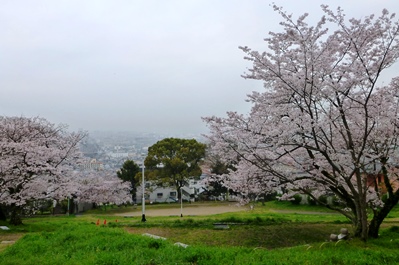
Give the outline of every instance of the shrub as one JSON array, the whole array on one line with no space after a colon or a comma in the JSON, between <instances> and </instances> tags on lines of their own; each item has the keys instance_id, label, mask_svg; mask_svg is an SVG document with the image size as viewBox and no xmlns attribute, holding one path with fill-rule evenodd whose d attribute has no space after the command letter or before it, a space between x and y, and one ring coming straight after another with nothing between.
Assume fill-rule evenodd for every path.
<instances>
[{"instance_id":1,"label":"shrub","mask_svg":"<svg viewBox=\"0 0 399 265\"><path fill-rule=\"evenodd\" d=\"M308 200L308 204L314 206L317 204L316 202L312 197L308 196L307 198Z\"/></svg>"},{"instance_id":2,"label":"shrub","mask_svg":"<svg viewBox=\"0 0 399 265\"><path fill-rule=\"evenodd\" d=\"M335 195L332 200L332 204L335 206L344 207L344 203L337 197Z\"/></svg>"},{"instance_id":3,"label":"shrub","mask_svg":"<svg viewBox=\"0 0 399 265\"><path fill-rule=\"evenodd\" d=\"M320 195L322 196L319 196L318 200L323 204L327 204L328 202L328 197L324 195Z\"/></svg>"},{"instance_id":4,"label":"shrub","mask_svg":"<svg viewBox=\"0 0 399 265\"><path fill-rule=\"evenodd\" d=\"M381 200L385 203L386 203L388 198L388 194L384 194L381 198Z\"/></svg>"},{"instance_id":5,"label":"shrub","mask_svg":"<svg viewBox=\"0 0 399 265\"><path fill-rule=\"evenodd\" d=\"M242 223L243 221L242 219L232 216L230 217L229 217L221 219L221 222L225 222L236 223Z\"/></svg>"},{"instance_id":6,"label":"shrub","mask_svg":"<svg viewBox=\"0 0 399 265\"><path fill-rule=\"evenodd\" d=\"M302 196L299 194L297 194L293 196L293 200L291 200L292 204L297 205L299 205L300 204L302 200Z\"/></svg>"}]
</instances>

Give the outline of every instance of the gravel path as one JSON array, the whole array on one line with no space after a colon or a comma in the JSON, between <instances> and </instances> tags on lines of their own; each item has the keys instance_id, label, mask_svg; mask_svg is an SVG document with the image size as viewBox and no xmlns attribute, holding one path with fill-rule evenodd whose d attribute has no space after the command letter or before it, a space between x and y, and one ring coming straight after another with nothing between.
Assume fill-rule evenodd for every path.
<instances>
[{"instance_id":1,"label":"gravel path","mask_svg":"<svg viewBox=\"0 0 399 265\"><path fill-rule=\"evenodd\" d=\"M207 215L219 214L221 213L243 211L248 210L248 207L242 207L235 204L230 205L214 206L194 206L186 205L188 206L183 205L183 211L182 209L183 216ZM164 209L152 209L149 206L145 211L146 216L180 216L181 211L180 205L176 204L176 207ZM122 216L133 217L142 215L142 211L140 205L135 211L119 214L115 215Z\"/></svg>"}]
</instances>

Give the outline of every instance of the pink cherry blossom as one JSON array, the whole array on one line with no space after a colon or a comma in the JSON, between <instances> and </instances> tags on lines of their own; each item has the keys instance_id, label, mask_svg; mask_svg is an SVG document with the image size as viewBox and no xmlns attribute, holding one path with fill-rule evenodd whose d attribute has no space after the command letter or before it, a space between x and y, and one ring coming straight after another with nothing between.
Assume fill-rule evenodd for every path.
<instances>
[{"instance_id":1,"label":"pink cherry blossom","mask_svg":"<svg viewBox=\"0 0 399 265\"><path fill-rule=\"evenodd\" d=\"M211 153L220 157L224 163L234 165L235 169L225 176L225 185L245 194L277 190L284 193L281 198L288 198L297 193L306 194L321 204L320 196L334 194L342 204L338 205L329 204L325 206L336 210L352 220L355 228L355 235L365 240L370 236L377 237L380 223L399 200L399 190L397 170L399 156L398 147L398 137L399 77L393 78L388 85L383 86L380 80L381 73L396 62L399 56L399 23L385 9L379 17L371 15L362 19L346 19L340 7L334 12L326 6L321 6L325 14L315 26L308 25L306 21L307 13L296 20L282 11L281 7L273 6L283 19L281 32L271 32L265 40L267 45L264 52L255 51L247 47L240 47L246 55L245 59L254 64L243 77L263 81L264 92L253 92L247 99L253 106L248 116L229 111L226 118L214 117L203 118L210 130L208 137ZM373 218L369 224L368 218L371 213ZM382 199L384 195L388 198L384 203Z\"/></svg>"}]
</instances>

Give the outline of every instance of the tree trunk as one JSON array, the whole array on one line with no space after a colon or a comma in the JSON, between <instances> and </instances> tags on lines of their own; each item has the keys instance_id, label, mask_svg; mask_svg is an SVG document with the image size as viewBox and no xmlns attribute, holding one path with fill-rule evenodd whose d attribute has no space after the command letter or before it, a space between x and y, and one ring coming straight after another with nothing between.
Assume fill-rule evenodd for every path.
<instances>
[{"instance_id":1,"label":"tree trunk","mask_svg":"<svg viewBox=\"0 0 399 265\"><path fill-rule=\"evenodd\" d=\"M364 222L362 217L361 214L357 216L353 222L354 229L354 233L353 237L359 238L366 242L367 239L367 226L368 225L364 226Z\"/></svg>"},{"instance_id":2,"label":"tree trunk","mask_svg":"<svg viewBox=\"0 0 399 265\"><path fill-rule=\"evenodd\" d=\"M21 207L17 206L13 205L15 206L12 206L11 211L10 222L8 222L12 225L21 225L22 223L21 213L22 211Z\"/></svg>"},{"instance_id":3,"label":"tree trunk","mask_svg":"<svg viewBox=\"0 0 399 265\"><path fill-rule=\"evenodd\" d=\"M180 201L182 197L182 192L181 187L176 187L177 189L177 195L178 201Z\"/></svg>"},{"instance_id":4,"label":"tree trunk","mask_svg":"<svg viewBox=\"0 0 399 265\"><path fill-rule=\"evenodd\" d=\"M365 208L362 216L362 224L361 222L362 229L361 238L363 241L367 241L368 237L368 224L367 215L367 211Z\"/></svg>"},{"instance_id":5,"label":"tree trunk","mask_svg":"<svg viewBox=\"0 0 399 265\"><path fill-rule=\"evenodd\" d=\"M364 241L367 241L368 237L368 222L367 217L368 219L367 210L367 205L365 197L364 197L360 195L357 199L353 201L355 207L351 209L354 215L352 222L354 226L354 237L357 237Z\"/></svg>"},{"instance_id":6,"label":"tree trunk","mask_svg":"<svg viewBox=\"0 0 399 265\"><path fill-rule=\"evenodd\" d=\"M389 213L397 204L399 200L399 196L397 194L398 192L394 193L396 194L390 196L384 204L384 205L380 210L376 211L375 212L373 218L370 223L368 233L369 236L374 238L378 238L379 234L379 229L381 224L386 217Z\"/></svg>"},{"instance_id":7,"label":"tree trunk","mask_svg":"<svg viewBox=\"0 0 399 265\"><path fill-rule=\"evenodd\" d=\"M6 215L4 210L3 212L3 208L0 204L0 220L2 221L6 221Z\"/></svg>"},{"instance_id":8,"label":"tree trunk","mask_svg":"<svg viewBox=\"0 0 399 265\"><path fill-rule=\"evenodd\" d=\"M368 237L368 229L367 214L365 218L364 215L356 218L356 221L353 222L354 228L354 235L352 236L359 238L364 241L367 241Z\"/></svg>"},{"instance_id":9,"label":"tree trunk","mask_svg":"<svg viewBox=\"0 0 399 265\"><path fill-rule=\"evenodd\" d=\"M379 229L383 219L382 220L380 219L376 216L374 216L370 223L369 228L368 235L373 238L378 238L379 234Z\"/></svg>"},{"instance_id":10,"label":"tree trunk","mask_svg":"<svg viewBox=\"0 0 399 265\"><path fill-rule=\"evenodd\" d=\"M133 204L136 203L136 191L135 182L134 178L132 178L131 183L131 188L132 202Z\"/></svg>"}]
</instances>

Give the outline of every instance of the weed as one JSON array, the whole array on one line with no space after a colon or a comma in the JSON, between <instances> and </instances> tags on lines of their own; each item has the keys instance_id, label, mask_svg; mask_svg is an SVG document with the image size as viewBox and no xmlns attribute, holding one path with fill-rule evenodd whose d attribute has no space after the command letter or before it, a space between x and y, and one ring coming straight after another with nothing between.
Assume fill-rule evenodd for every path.
<instances>
[{"instance_id":1,"label":"weed","mask_svg":"<svg viewBox=\"0 0 399 265\"><path fill-rule=\"evenodd\" d=\"M393 226L388 229L389 231L390 232L395 233L399 233L399 226Z\"/></svg>"},{"instance_id":2,"label":"weed","mask_svg":"<svg viewBox=\"0 0 399 265\"><path fill-rule=\"evenodd\" d=\"M149 242L148 247L148 248L152 249L151 248L155 249L159 249L161 246L161 245L160 241L154 241L156 240Z\"/></svg>"}]
</instances>

